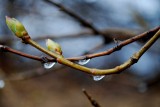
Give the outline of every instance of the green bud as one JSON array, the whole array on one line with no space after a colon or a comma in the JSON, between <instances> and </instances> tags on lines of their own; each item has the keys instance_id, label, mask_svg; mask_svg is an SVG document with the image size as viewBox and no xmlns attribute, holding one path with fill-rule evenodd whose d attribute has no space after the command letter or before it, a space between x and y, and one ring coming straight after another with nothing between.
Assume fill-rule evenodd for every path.
<instances>
[{"instance_id":1,"label":"green bud","mask_svg":"<svg viewBox=\"0 0 160 107\"><path fill-rule=\"evenodd\" d=\"M17 37L21 38L26 35L28 34L25 28L22 23L15 19L16 18L11 18L7 16L6 17L6 23L9 28Z\"/></svg>"},{"instance_id":2,"label":"green bud","mask_svg":"<svg viewBox=\"0 0 160 107\"><path fill-rule=\"evenodd\" d=\"M49 51L55 52L56 53L60 55L62 55L62 53L61 46L57 43L51 40L52 39L47 39L46 41L46 45Z\"/></svg>"}]
</instances>

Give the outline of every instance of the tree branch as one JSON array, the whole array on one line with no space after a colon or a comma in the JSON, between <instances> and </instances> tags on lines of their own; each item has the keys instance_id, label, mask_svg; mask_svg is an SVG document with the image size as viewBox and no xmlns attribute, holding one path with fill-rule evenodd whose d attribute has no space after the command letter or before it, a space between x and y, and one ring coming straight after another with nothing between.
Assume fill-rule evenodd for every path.
<instances>
[{"instance_id":1,"label":"tree branch","mask_svg":"<svg viewBox=\"0 0 160 107\"><path fill-rule=\"evenodd\" d=\"M117 45L117 46L102 52L92 54L88 54L83 56L70 58L68 59L73 61L74 59L75 61L80 60L86 58L90 59L93 58L106 55L109 55L114 52L129 44L141 39L146 37L150 37L149 38L155 34L160 28L160 26L157 27L149 31L147 31L134 37L128 39L123 41Z\"/></svg>"},{"instance_id":2,"label":"tree branch","mask_svg":"<svg viewBox=\"0 0 160 107\"><path fill-rule=\"evenodd\" d=\"M78 15L74 13L74 12L70 10L66 7L62 5L61 4L54 1L48 0L44 0L44 1L49 3L59 8L64 12L72 17L73 17L77 20L84 26L89 28L93 30L95 34L100 34L100 32L93 26L91 26L93 25L82 18Z\"/></svg>"},{"instance_id":3,"label":"tree branch","mask_svg":"<svg viewBox=\"0 0 160 107\"><path fill-rule=\"evenodd\" d=\"M29 35L24 35L22 38L22 39L24 42L29 44L46 54L56 59L58 63L65 65L70 67L84 72L87 73L94 75L105 75L119 73L124 70L128 68L132 65L136 63L139 59L150 47L159 37L160 33L160 30L158 30L158 31L144 46L136 53L127 61L124 63L114 68L110 69L103 69L105 70L91 68L85 67L72 62L64 58L63 57L63 56L57 54L49 51L42 47L37 43L31 39Z\"/></svg>"},{"instance_id":4,"label":"tree branch","mask_svg":"<svg viewBox=\"0 0 160 107\"><path fill-rule=\"evenodd\" d=\"M82 88L82 90L84 94L88 99L92 105L94 107L101 107L98 102L91 97L84 88L83 90Z\"/></svg>"},{"instance_id":5,"label":"tree branch","mask_svg":"<svg viewBox=\"0 0 160 107\"><path fill-rule=\"evenodd\" d=\"M62 51L60 45L50 40L50 43L48 40L47 45L47 47L49 50L46 49L41 46L33 40L32 40L27 31L23 25L22 23L17 20L13 18L7 17L6 15L6 22L9 28L17 37L22 39L22 42L26 44L30 44L32 46L36 48L42 52L52 57L53 58L55 58L58 63L65 65L70 67L84 72L87 73L94 75L103 75L119 73L124 70L128 68L132 65L136 63L137 63L140 58L153 44L159 37L160 35L160 28L157 32L143 47L128 60L122 64L118 66L111 69L103 69L105 70L100 69L90 68L74 63L69 60L65 59L62 54ZM119 50L120 48L117 46L115 50ZM134 40L135 39L131 40L125 42L129 42ZM123 44L122 45L123 47Z\"/></svg>"},{"instance_id":6,"label":"tree branch","mask_svg":"<svg viewBox=\"0 0 160 107\"><path fill-rule=\"evenodd\" d=\"M105 51L97 53L91 54L89 54L82 56L77 57L65 58L71 61L76 61L88 58L89 59L102 56L111 54L112 53L131 43L132 43L140 39L141 39L148 37L146 38L150 37L149 38L157 32L160 28L160 27L157 27L149 31L143 33L131 38L126 40L122 42L117 46ZM0 51L4 52L8 52L19 55L20 56L21 56L35 60L39 61L44 62L44 58L42 57L40 57L24 53L13 49L7 46L1 45L0 46ZM45 57L48 62L54 62L57 61L53 58Z\"/></svg>"},{"instance_id":7,"label":"tree branch","mask_svg":"<svg viewBox=\"0 0 160 107\"><path fill-rule=\"evenodd\" d=\"M105 42L109 42L112 41L112 38L104 35L106 34L100 31L95 27L91 24L93 23L87 21L72 11L68 8L63 5L61 5L61 4L54 1L48 0L44 0L44 1L49 3L57 7L70 16L74 18L85 27L86 27L92 30L93 32L93 34L98 35L103 35L101 36L105 37Z\"/></svg>"}]
</instances>

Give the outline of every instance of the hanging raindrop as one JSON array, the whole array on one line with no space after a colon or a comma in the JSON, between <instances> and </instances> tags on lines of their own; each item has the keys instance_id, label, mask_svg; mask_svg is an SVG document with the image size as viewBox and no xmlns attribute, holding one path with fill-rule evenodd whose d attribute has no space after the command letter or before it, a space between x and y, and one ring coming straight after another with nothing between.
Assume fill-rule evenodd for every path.
<instances>
[{"instance_id":1,"label":"hanging raindrop","mask_svg":"<svg viewBox=\"0 0 160 107\"><path fill-rule=\"evenodd\" d=\"M5 87L5 83L4 80L0 80L0 89L4 88Z\"/></svg>"},{"instance_id":2,"label":"hanging raindrop","mask_svg":"<svg viewBox=\"0 0 160 107\"><path fill-rule=\"evenodd\" d=\"M96 81L98 81L104 78L106 76L104 75L96 75L98 76L93 76L93 80Z\"/></svg>"},{"instance_id":3,"label":"hanging raindrop","mask_svg":"<svg viewBox=\"0 0 160 107\"><path fill-rule=\"evenodd\" d=\"M81 59L83 60L79 60L78 63L78 64L83 65L87 64L90 60L91 59Z\"/></svg>"},{"instance_id":4,"label":"hanging raindrop","mask_svg":"<svg viewBox=\"0 0 160 107\"><path fill-rule=\"evenodd\" d=\"M47 62L43 64L43 65L45 69L49 69L53 67L56 63L57 62Z\"/></svg>"}]
</instances>

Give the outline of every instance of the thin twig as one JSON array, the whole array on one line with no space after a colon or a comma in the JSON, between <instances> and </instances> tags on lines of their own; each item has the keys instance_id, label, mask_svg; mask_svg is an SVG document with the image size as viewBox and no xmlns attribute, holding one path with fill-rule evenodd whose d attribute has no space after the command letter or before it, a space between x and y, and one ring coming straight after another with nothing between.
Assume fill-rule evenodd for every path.
<instances>
[{"instance_id":1,"label":"thin twig","mask_svg":"<svg viewBox=\"0 0 160 107\"><path fill-rule=\"evenodd\" d=\"M88 32L95 35L99 35L103 36L104 40L105 38L105 43L108 43L112 41L114 37L116 35L116 36L117 40L120 36L120 39L124 39L122 40L130 38L132 35L133 37L133 33L129 32L124 29L121 30L117 29L116 29L100 30L95 27L94 27L92 23L83 18L79 15L70 9L63 5L53 0L43 0L46 2L50 3L52 5L57 7L62 11L70 16L74 18L85 27L86 27L92 30L91 32ZM118 33L122 33L124 35L118 35L117 37L116 33L117 35ZM109 34L112 33L113 33L113 35Z\"/></svg>"},{"instance_id":2,"label":"thin twig","mask_svg":"<svg viewBox=\"0 0 160 107\"><path fill-rule=\"evenodd\" d=\"M106 35L102 35L105 36L106 36L113 39L114 38L115 38L122 41L123 40L125 40L135 36L139 33L135 32L137 33L132 33L136 31L136 30L125 29L119 28L109 28L105 29L99 31L102 32ZM41 35L37 37L34 37L33 40L37 41L46 39L50 38L51 39L62 39L69 38L80 37L88 35L94 35L93 31L89 30L83 30L77 33L72 34L58 35L55 36L54 34L48 35ZM0 43L4 43L3 44L9 43L13 41L13 38L3 38L5 39L0 40ZM5 35L3 36L5 37Z\"/></svg>"},{"instance_id":3,"label":"thin twig","mask_svg":"<svg viewBox=\"0 0 160 107\"><path fill-rule=\"evenodd\" d=\"M98 102L91 97L84 88L83 90L82 88L82 90L84 94L88 99L92 105L94 107L101 107Z\"/></svg>"},{"instance_id":4,"label":"thin twig","mask_svg":"<svg viewBox=\"0 0 160 107\"><path fill-rule=\"evenodd\" d=\"M160 35L160 29L144 46L128 60L122 64L118 66L111 69L107 69L101 70L103 69L97 69L85 67L72 62L66 59L62 56L58 54L51 52L46 49L42 47L37 43L31 39L29 35L25 35L21 38L24 42L29 44L36 48L42 52L45 53L50 56L56 59L58 63L62 64L67 66L84 72L87 73L94 75L105 75L119 73L128 68L132 65L136 63L139 59L150 47L159 37Z\"/></svg>"},{"instance_id":5,"label":"thin twig","mask_svg":"<svg viewBox=\"0 0 160 107\"><path fill-rule=\"evenodd\" d=\"M68 8L63 5L61 5L61 4L54 1L48 0L44 0L44 1L49 3L59 8L60 10L61 8L61 12L62 11L74 18L85 27L90 28L93 32L93 34L98 35L103 35L104 38L105 35L105 38L106 42L108 42L112 41L112 38L111 38L107 36L106 37L105 34L104 33L100 31L95 27L92 25L92 23L84 19Z\"/></svg>"},{"instance_id":6,"label":"thin twig","mask_svg":"<svg viewBox=\"0 0 160 107\"><path fill-rule=\"evenodd\" d=\"M160 27L157 27L153 29L149 31L148 31L136 36L126 40L122 42L116 47L114 47L108 50L101 52L92 54L88 54L83 56L68 58L65 58L71 61L76 61L81 60L87 58L89 59L102 56L111 54L112 53L125 46L140 39L147 37L150 37L156 33L154 32L157 32L160 28ZM10 52L14 54L15 54L28 58L39 61L43 62L44 61L43 57L40 57L24 53L20 51L15 50L7 46L1 45L0 46L0 50L6 52ZM49 62L54 62L57 61L53 58L45 57L48 61Z\"/></svg>"},{"instance_id":7,"label":"thin twig","mask_svg":"<svg viewBox=\"0 0 160 107\"><path fill-rule=\"evenodd\" d=\"M38 44L38 43L31 39L31 38L28 34L28 33L25 28L20 22L15 19L9 18L11 17L6 17L6 21L8 26L13 33L19 38L21 38L23 43L28 44L34 47L44 53L48 55L53 58L55 58L58 63L62 64L67 66L84 72L87 73L94 75L103 75L119 73L128 68L132 65L136 63L137 63L140 58L152 45L159 37L160 35L160 30L157 31L157 32L144 46L128 60L122 64L118 66L111 69L103 69L105 70L99 69L91 68L83 66L80 65L72 62L71 61L64 58L63 55L57 53L51 52L51 51L44 48ZM119 50L120 48L117 46L115 50ZM135 39L131 40L127 41L128 42L132 41ZM18 27L20 30L15 29ZM15 25L17 26L12 26ZM53 44L52 46L54 46ZM123 47L123 44L122 45Z\"/></svg>"},{"instance_id":8,"label":"thin twig","mask_svg":"<svg viewBox=\"0 0 160 107\"><path fill-rule=\"evenodd\" d=\"M15 50L7 46L1 45L0 46L0 50L3 52L10 52L14 54L16 54L20 56L26 57L34 60L41 61L40 57L31 55L29 54L24 53L20 51Z\"/></svg>"},{"instance_id":9,"label":"thin twig","mask_svg":"<svg viewBox=\"0 0 160 107\"><path fill-rule=\"evenodd\" d=\"M48 0L44 0L44 1L49 3L59 8L60 9L62 9L60 10L66 13L72 17L73 17L77 20L83 25L86 27L87 27L93 30L95 34L101 34L94 26L93 27L91 23L85 20L78 15L76 14L72 11L66 7L62 5L61 4L54 1Z\"/></svg>"},{"instance_id":10,"label":"thin twig","mask_svg":"<svg viewBox=\"0 0 160 107\"><path fill-rule=\"evenodd\" d=\"M157 27L149 31L147 31L134 37L133 37L121 42L121 44L120 42L118 46L117 44L117 46L102 52L91 54L86 55L78 57L68 58L68 59L73 61L73 60L77 61L75 60L80 60L86 58L90 59L93 58L106 55L109 55L114 52L129 44L134 42L145 37L150 37L154 35L160 28L160 27Z\"/></svg>"},{"instance_id":11,"label":"thin twig","mask_svg":"<svg viewBox=\"0 0 160 107\"><path fill-rule=\"evenodd\" d=\"M15 50L9 47L4 45L0 45L0 51L3 52L8 52L21 56L31 59L43 62L43 60L44 62L43 57L40 57L28 54L25 53L17 50ZM44 57L49 61L55 61L55 59L47 57Z\"/></svg>"}]
</instances>

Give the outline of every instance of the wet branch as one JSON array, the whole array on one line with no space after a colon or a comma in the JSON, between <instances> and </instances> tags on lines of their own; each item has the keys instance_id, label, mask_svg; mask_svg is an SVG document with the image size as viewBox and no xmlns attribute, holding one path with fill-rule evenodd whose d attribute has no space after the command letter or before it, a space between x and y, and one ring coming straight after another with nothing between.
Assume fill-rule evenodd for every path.
<instances>
[{"instance_id":1,"label":"wet branch","mask_svg":"<svg viewBox=\"0 0 160 107\"><path fill-rule=\"evenodd\" d=\"M76 61L84 59L89 59L102 56L111 54L112 53L119 50L120 49L125 46L136 41L147 37L148 38L149 36L149 38L155 34L160 28L160 27L157 27L151 30L138 35L134 37L130 38L126 40L125 40L115 47L112 48L102 52L97 53L89 54L82 56L77 57L65 58L68 60L72 61ZM22 52L17 50L15 50L7 46L1 45L0 46L0 51L3 52L8 52L21 56L31 59L39 61L44 62L44 58L45 57L41 57L28 54ZM46 57L45 58L48 62L55 62L56 60L57 59Z\"/></svg>"},{"instance_id":2,"label":"wet branch","mask_svg":"<svg viewBox=\"0 0 160 107\"><path fill-rule=\"evenodd\" d=\"M117 45L117 46L102 52L91 54L89 54L82 56L77 57L69 58L69 60L76 60L74 61L79 60L86 58L90 59L93 58L102 56L107 55L109 55L114 52L119 50L123 47L138 40L142 39L146 37L150 37L149 38L153 36L160 28L160 27L157 27L149 31L147 31L134 37L128 39L123 41Z\"/></svg>"},{"instance_id":3,"label":"wet branch","mask_svg":"<svg viewBox=\"0 0 160 107\"><path fill-rule=\"evenodd\" d=\"M70 61L66 59L62 56L52 52L42 47L37 43L31 39L29 35L25 35L22 37L20 37L25 43L29 44L42 52L45 53L50 56L56 59L57 62L59 63L67 66L84 72L87 73L94 75L107 75L112 74L119 73L128 68L132 65L136 63L137 63L140 58L151 46L159 37L160 35L160 30L157 31L157 32L145 45L136 53L128 60L122 64L116 67L109 69L103 69L105 70L101 69L90 68L83 66L79 65Z\"/></svg>"},{"instance_id":4,"label":"wet branch","mask_svg":"<svg viewBox=\"0 0 160 107\"><path fill-rule=\"evenodd\" d=\"M45 57L41 57L28 54L25 53L20 51L16 50L4 45L0 45L0 52L8 52L21 56L31 59L39 61L44 62L44 58L50 62L54 62L56 60L53 58Z\"/></svg>"},{"instance_id":5,"label":"wet branch","mask_svg":"<svg viewBox=\"0 0 160 107\"><path fill-rule=\"evenodd\" d=\"M50 56L51 57L56 59L56 62L61 63L59 64L65 65L72 68L82 71L89 74L96 75L107 75L112 74L119 73L123 71L131 66L136 63L137 63L140 58L154 43L159 37L160 35L160 29L158 29L158 30L150 40L137 52L128 60L122 64L113 68L109 69L99 69L91 68L79 65L79 64L74 63L71 61L63 57L61 48L59 44L53 41L48 39L48 42L47 40L46 45L48 49L46 49L41 46L30 37L27 31L21 22L20 22L14 18L11 18L6 16L6 22L10 30L19 38L24 42L22 43L28 44L32 46L42 52ZM132 38L120 45L120 46L122 46L126 43L128 43L132 41L134 41L135 38ZM115 49L113 48L114 51L121 49L121 47L117 46L116 45ZM149 34L148 32L145 34ZM2 49L3 51L3 48ZM86 58L87 60L87 57Z\"/></svg>"}]
</instances>

